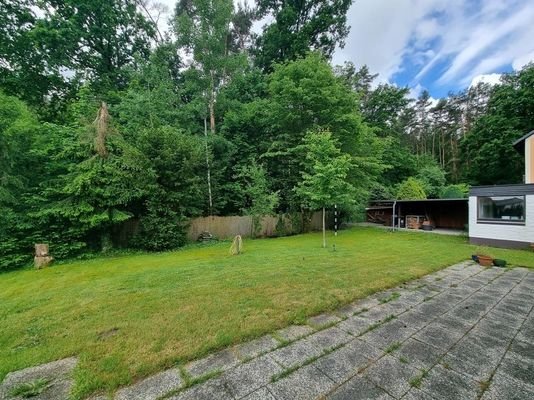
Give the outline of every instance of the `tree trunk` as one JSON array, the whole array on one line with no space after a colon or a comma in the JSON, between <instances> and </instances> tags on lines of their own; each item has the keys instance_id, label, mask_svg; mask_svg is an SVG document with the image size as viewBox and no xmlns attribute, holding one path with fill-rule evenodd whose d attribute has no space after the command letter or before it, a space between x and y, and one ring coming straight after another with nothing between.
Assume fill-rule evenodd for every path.
<instances>
[{"instance_id":1,"label":"tree trunk","mask_svg":"<svg viewBox=\"0 0 534 400\"><path fill-rule=\"evenodd\" d=\"M215 97L215 89L214 74L212 70L211 74L211 78L210 95L209 103L210 125L210 130L213 135L215 132L215 113L214 109Z\"/></svg>"},{"instance_id":2,"label":"tree trunk","mask_svg":"<svg viewBox=\"0 0 534 400\"><path fill-rule=\"evenodd\" d=\"M325 207L323 207L322 210L322 222L323 240L323 248L326 248L326 237L325 220Z\"/></svg>"},{"instance_id":3,"label":"tree trunk","mask_svg":"<svg viewBox=\"0 0 534 400\"><path fill-rule=\"evenodd\" d=\"M204 119L204 123L205 145L205 154L206 158L207 176L208 191L209 201L209 214L211 217L212 211L213 202L212 200L211 179L211 173L209 159L208 137L207 128L207 122L205 117Z\"/></svg>"}]
</instances>

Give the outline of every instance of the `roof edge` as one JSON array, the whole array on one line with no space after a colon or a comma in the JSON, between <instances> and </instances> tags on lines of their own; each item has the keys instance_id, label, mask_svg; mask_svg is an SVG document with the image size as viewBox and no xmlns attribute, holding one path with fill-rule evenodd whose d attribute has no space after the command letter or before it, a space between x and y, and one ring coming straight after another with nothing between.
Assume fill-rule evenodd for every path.
<instances>
[{"instance_id":1,"label":"roof edge","mask_svg":"<svg viewBox=\"0 0 534 400\"><path fill-rule=\"evenodd\" d=\"M534 135L534 130L531 131L524 135L520 138L513 142L512 145L516 150L522 154L524 153L524 149L521 145L523 142L527 140L530 136Z\"/></svg>"}]
</instances>

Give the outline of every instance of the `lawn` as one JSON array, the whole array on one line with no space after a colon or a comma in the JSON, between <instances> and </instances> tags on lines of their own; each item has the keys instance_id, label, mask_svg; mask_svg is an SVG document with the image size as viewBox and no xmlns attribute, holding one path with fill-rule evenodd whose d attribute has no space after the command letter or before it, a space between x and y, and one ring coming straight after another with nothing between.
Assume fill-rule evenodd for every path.
<instances>
[{"instance_id":1,"label":"lawn","mask_svg":"<svg viewBox=\"0 0 534 400\"><path fill-rule=\"evenodd\" d=\"M66 263L42 270L23 270L0 274L0 382L8 372L73 355L81 358L76 373L76 393L79 398L99 389L109 391L157 371L203 355L210 351L261 335L292 323L303 322L307 316L334 308L377 291L423 275L468 258L474 249L464 238L418 233L393 233L373 228L355 228L341 232L336 241L336 251L321 248L321 235L316 233L284 238L245 241L245 254L231 257L228 252L230 244L225 242L207 246L195 246L176 252L129 255ZM495 256L506 259L513 264L534 267L534 252L491 249Z\"/></svg>"}]
</instances>

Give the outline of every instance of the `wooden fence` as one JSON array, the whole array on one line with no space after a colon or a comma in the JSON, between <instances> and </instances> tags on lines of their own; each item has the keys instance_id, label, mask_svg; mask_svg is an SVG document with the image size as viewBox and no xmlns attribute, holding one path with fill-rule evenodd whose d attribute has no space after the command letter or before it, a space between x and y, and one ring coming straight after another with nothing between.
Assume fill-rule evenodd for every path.
<instances>
[{"instance_id":1,"label":"wooden fence","mask_svg":"<svg viewBox=\"0 0 534 400\"><path fill-rule=\"evenodd\" d=\"M201 233L208 231L215 237L219 239L228 239L232 238L236 235L240 235L244 237L251 237L253 229L251 216L210 216L208 217L201 217L190 220L186 225L186 236L189 241L196 241ZM313 213L302 213L286 214L279 216L267 216L262 218L261 227L255 236L261 237L284 236L322 229L322 215L320 211ZM119 247L128 247L130 241L138 231L139 227L139 221L135 218L126 221L122 224L113 230L112 237L114 246ZM327 212L327 225L330 229L333 225L333 219L331 214Z\"/></svg>"},{"instance_id":2,"label":"wooden fence","mask_svg":"<svg viewBox=\"0 0 534 400\"><path fill-rule=\"evenodd\" d=\"M202 232L207 231L217 238L222 239L232 238L236 235L240 235L244 237L248 237L252 236L253 230L252 217L248 216L210 216L206 217L202 217L191 220L187 232L187 236L188 240L196 240ZM267 237L280 236L322 229L322 216L321 212L317 212L310 214L300 214L277 216L267 216L262 218L261 225L257 236ZM283 219L282 224L278 224L281 217Z\"/></svg>"}]
</instances>

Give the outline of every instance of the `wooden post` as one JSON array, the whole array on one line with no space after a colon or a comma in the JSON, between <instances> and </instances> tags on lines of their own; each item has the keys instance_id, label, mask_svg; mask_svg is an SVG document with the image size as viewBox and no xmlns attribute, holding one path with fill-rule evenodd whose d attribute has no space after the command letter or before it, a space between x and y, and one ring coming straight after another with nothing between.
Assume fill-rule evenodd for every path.
<instances>
[{"instance_id":1,"label":"wooden post","mask_svg":"<svg viewBox=\"0 0 534 400\"><path fill-rule=\"evenodd\" d=\"M323 207L322 212L322 221L323 239L323 248L326 248L326 242L325 225L325 207Z\"/></svg>"}]
</instances>

